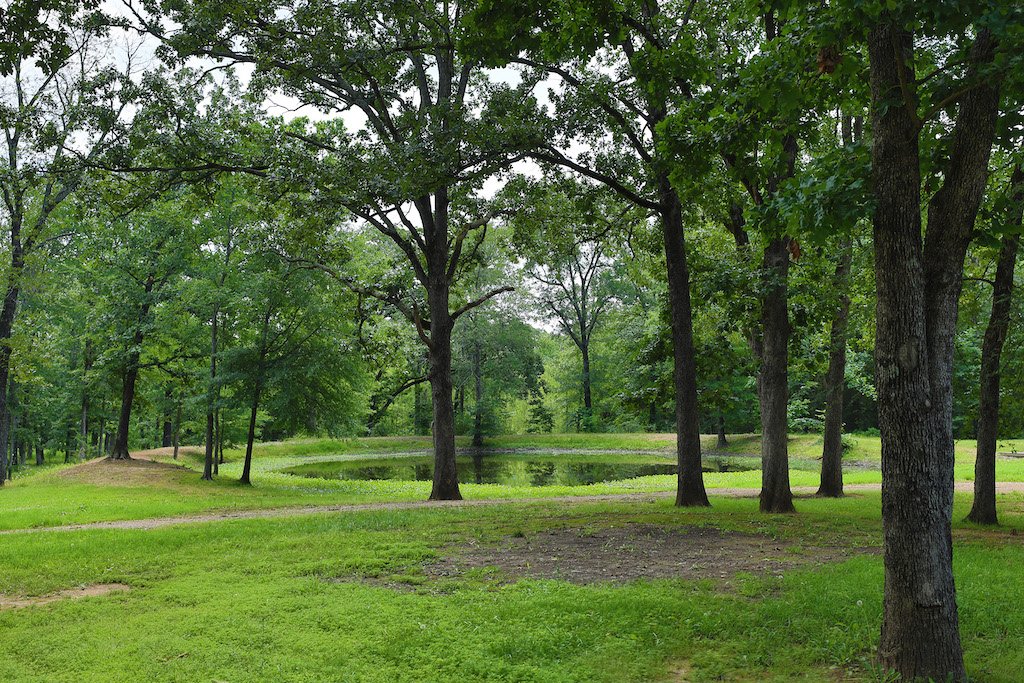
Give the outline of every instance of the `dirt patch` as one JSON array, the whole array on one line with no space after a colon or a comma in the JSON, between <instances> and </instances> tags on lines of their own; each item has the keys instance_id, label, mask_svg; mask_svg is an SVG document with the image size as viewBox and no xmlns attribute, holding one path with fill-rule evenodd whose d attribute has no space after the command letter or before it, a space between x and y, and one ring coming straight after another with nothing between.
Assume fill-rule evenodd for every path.
<instances>
[{"instance_id":1,"label":"dirt patch","mask_svg":"<svg viewBox=\"0 0 1024 683\"><path fill-rule=\"evenodd\" d=\"M459 549L447 558L426 567L427 574L436 577L455 577L473 569L497 568L502 579L511 581L522 578L558 579L580 584L670 578L727 580L739 573L776 574L787 569L842 561L863 552L879 552L876 548L809 547L765 536L721 530L713 527L667 527L643 524L596 529L568 528L546 531L520 538L510 537L494 545L473 545Z\"/></svg>"},{"instance_id":2,"label":"dirt patch","mask_svg":"<svg viewBox=\"0 0 1024 683\"><path fill-rule=\"evenodd\" d=\"M96 459L61 471L57 475L62 478L80 483L100 485L115 485L138 486L167 485L170 473L191 472L187 467L134 457L129 460Z\"/></svg>"},{"instance_id":3,"label":"dirt patch","mask_svg":"<svg viewBox=\"0 0 1024 683\"><path fill-rule=\"evenodd\" d=\"M17 597L0 594L0 609L11 609L38 606L69 599L73 600L77 599L107 595L116 592L130 591L130 586L118 583L108 583L106 584L96 584L72 589L68 589L42 596L30 597Z\"/></svg>"}]
</instances>

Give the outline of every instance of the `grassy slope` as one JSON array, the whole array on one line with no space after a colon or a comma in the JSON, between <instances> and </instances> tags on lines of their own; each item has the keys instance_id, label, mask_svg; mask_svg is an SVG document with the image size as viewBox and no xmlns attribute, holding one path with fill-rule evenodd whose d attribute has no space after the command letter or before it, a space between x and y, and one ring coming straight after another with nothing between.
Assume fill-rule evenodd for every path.
<instances>
[{"instance_id":1,"label":"grassy slope","mask_svg":"<svg viewBox=\"0 0 1024 683\"><path fill-rule=\"evenodd\" d=\"M388 511L182 526L146 531L98 531L10 536L0 546L0 591L36 595L79 584L120 581L134 587L127 593L18 610L0 610L0 639L13 644L0 659L0 680L9 681L354 681L659 681L685 661L692 680L835 680L840 674L866 678L880 619L882 560L876 555L774 577L741 577L731 591L705 581L645 581L622 585L576 586L551 580L500 584L484 573L458 579L425 580L420 564L439 555L446 544L488 540L565 524L582 527L629 523L706 524L794 539L813 545L877 544L880 533L877 494L837 501L807 500L798 516L762 516L753 500L720 500L712 510L676 510L666 501L636 505L602 503L569 509L551 507ZM981 681L1012 681L1024 665L1024 613L1005 607L1024 600L1019 574L1024 548L1005 530L985 534L969 528L958 530L956 561L965 646L970 670ZM1024 503L1019 496L1005 518L1015 530L1024 527ZM956 517L963 517L966 501L960 496Z\"/></svg>"},{"instance_id":2,"label":"grassy slope","mask_svg":"<svg viewBox=\"0 0 1024 683\"><path fill-rule=\"evenodd\" d=\"M337 457L365 458L372 455L421 451L429 446L428 437L390 437L384 438L299 440L258 445L255 452L254 488L240 487L233 482L240 472L240 452L231 450L217 482L198 481L199 453L188 452L181 461L190 468L167 473L158 483L126 481L119 485L89 483L87 479L68 477L65 466L50 466L37 473L30 467L24 475L0 489L0 529L8 529L195 513L201 511L426 499L430 486L428 482L374 481L335 481L301 478L278 473L279 469L318 458ZM646 434L548 434L498 437L487 445L498 449L534 449L641 450L671 455L674 448L672 435ZM463 495L468 498L537 497L674 490L675 476L657 476L578 487L555 486L542 488L463 484ZM791 471L792 486L817 486L818 480L813 459L821 448L819 435L796 435L790 439L791 459L801 467ZM704 474L708 488L728 487L759 488L760 471ZM853 447L846 455L847 461L870 465L879 458L880 447L878 437L853 437ZM973 442L960 441L957 447L956 479L963 481L973 479ZM737 455L756 453L759 446L756 435L736 435L723 454ZM997 475L1003 481L1024 481L1024 460L999 460ZM860 467L846 472L846 483L875 483L881 480L878 470ZM713 437L709 437L706 450L712 452ZM1000 449L1008 449L1016 445L1007 441Z\"/></svg>"}]
</instances>

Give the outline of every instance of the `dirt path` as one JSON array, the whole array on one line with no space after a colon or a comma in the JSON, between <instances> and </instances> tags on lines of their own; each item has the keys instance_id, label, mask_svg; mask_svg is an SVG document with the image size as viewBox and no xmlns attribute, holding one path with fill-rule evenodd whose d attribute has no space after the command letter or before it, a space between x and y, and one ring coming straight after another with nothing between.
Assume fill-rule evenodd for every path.
<instances>
[{"instance_id":1,"label":"dirt path","mask_svg":"<svg viewBox=\"0 0 1024 683\"><path fill-rule=\"evenodd\" d=\"M55 532L100 529L146 530L175 525L245 519L281 518L330 513L341 513L378 510L435 509L476 507L502 505L584 504L598 502L650 502L672 496L673 492L660 492L519 498L483 499L455 501L416 501L281 507L275 508L226 511L214 511L200 514L130 520L121 520L24 529L2 530L0 534ZM760 490L753 488L708 488L710 497L757 498ZM997 485L997 493L1024 493L1024 482L1002 482ZM855 484L844 487L847 493L879 491L880 484ZM816 489L812 487L794 487L792 492L799 497L812 497ZM974 485L970 482L957 482L956 492L971 492Z\"/></svg>"}]
</instances>

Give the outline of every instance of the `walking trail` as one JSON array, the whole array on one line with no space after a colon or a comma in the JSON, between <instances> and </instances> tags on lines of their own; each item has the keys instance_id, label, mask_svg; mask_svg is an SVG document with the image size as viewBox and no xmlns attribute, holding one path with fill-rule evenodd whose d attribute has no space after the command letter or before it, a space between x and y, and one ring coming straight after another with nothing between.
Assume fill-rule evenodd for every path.
<instances>
[{"instance_id":1,"label":"walking trail","mask_svg":"<svg viewBox=\"0 0 1024 683\"><path fill-rule=\"evenodd\" d=\"M672 496L673 492L646 492L639 493L517 498L481 499L454 501L416 501L283 507L246 510L214 511L200 514L128 520L122 520L0 531L0 534L58 532L100 529L146 530L184 524L253 519L281 518L331 513L344 513L366 511L420 509L424 508L439 509L504 505L585 504L599 502L650 502ZM756 498L760 490L752 488L712 488L707 490L710 497ZM997 493L1024 493L1024 482L1002 482L997 484ZM880 491L880 484L855 484L845 486L846 493ZM814 495L815 487L794 487L793 491L797 496L810 497ZM972 492L972 482L956 482L956 492Z\"/></svg>"}]
</instances>

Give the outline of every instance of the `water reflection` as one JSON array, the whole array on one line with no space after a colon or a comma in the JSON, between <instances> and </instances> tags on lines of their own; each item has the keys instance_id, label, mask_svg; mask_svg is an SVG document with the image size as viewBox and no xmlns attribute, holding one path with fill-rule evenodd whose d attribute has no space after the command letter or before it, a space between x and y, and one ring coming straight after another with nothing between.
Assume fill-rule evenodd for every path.
<instances>
[{"instance_id":1,"label":"water reflection","mask_svg":"<svg viewBox=\"0 0 1024 683\"><path fill-rule=\"evenodd\" d=\"M512 457L476 455L469 458L459 457L459 483L495 484L537 487L559 485L568 486L583 485L655 475L671 475L677 472L673 462L651 463L590 461L575 459ZM426 458L397 458L380 461L328 461L304 464L283 470L286 474L309 477L350 480L384 480L431 481L433 472L433 462ZM731 462L709 462L708 471L735 471L750 468Z\"/></svg>"}]
</instances>

